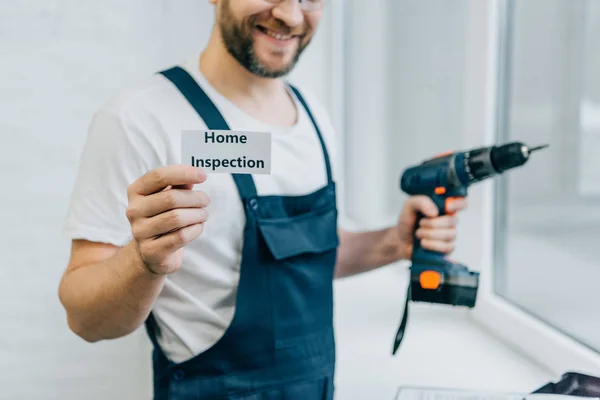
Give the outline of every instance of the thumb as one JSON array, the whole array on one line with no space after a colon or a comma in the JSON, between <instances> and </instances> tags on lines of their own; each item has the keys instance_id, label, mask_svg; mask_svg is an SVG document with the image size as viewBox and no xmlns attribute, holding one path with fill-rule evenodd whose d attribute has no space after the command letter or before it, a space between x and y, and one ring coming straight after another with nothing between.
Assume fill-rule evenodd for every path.
<instances>
[{"instance_id":1,"label":"thumb","mask_svg":"<svg viewBox=\"0 0 600 400\"><path fill-rule=\"evenodd\" d=\"M418 212L422 213L426 217L432 218L438 216L438 209L435 203L429 197L420 195L418 196L411 196L408 200L405 206L406 210L412 215L416 216Z\"/></svg>"}]
</instances>

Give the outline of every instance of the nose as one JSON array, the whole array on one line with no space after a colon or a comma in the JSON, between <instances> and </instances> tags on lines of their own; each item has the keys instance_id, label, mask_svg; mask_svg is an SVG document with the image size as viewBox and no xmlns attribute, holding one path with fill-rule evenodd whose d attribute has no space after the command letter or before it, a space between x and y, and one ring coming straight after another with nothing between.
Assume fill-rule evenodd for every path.
<instances>
[{"instance_id":1,"label":"nose","mask_svg":"<svg viewBox=\"0 0 600 400\"><path fill-rule=\"evenodd\" d=\"M303 22L304 16L303 12L299 4L298 0L283 0L274 7L272 11L273 17L279 19L291 27L298 26Z\"/></svg>"}]
</instances>

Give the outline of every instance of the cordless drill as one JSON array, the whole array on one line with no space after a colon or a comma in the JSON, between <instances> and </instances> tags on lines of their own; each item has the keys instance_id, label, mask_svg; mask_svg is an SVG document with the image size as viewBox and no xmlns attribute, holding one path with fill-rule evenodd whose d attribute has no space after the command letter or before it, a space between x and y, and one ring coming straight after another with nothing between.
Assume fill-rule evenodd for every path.
<instances>
[{"instance_id":1,"label":"cordless drill","mask_svg":"<svg viewBox=\"0 0 600 400\"><path fill-rule=\"evenodd\" d=\"M508 170L524 165L534 151L549 147L545 145L531 148L520 142L512 142L503 145L477 148L465 151L444 153L405 170L400 181L401 190L410 195L424 195L430 197L436 205L440 216L449 214L447 207L452 200L466 197L468 187L473 184L500 174ZM479 272L470 271L465 265L450 260L443 254L422 248L419 240L415 235L411 260L410 277L403 317L396 335L392 354L396 353L404 334L408 316L408 301L435 303L473 308L476 302L479 280Z\"/></svg>"}]
</instances>

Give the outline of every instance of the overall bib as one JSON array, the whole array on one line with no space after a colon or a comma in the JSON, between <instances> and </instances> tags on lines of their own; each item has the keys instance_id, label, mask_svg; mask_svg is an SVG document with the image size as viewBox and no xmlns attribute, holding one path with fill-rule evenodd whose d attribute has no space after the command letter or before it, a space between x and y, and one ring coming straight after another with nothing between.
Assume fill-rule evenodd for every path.
<instances>
[{"instance_id":1,"label":"overall bib","mask_svg":"<svg viewBox=\"0 0 600 400\"><path fill-rule=\"evenodd\" d=\"M327 185L309 194L298 196L258 196L252 176L245 174L233 175L245 212L246 220L240 276L233 321L221 339L208 350L182 363L174 363L165 356L156 339L157 325L151 313L145 325L153 345L154 391L155 399L192 400L234 399L241 400L332 400L335 363L335 348L333 322L333 280L338 246L336 196L327 149L317 124L307 105L296 88L291 87L311 119L321 144L327 172ZM199 114L210 130L230 130L220 112L192 77L179 67L160 72L172 82Z\"/></svg>"}]
</instances>

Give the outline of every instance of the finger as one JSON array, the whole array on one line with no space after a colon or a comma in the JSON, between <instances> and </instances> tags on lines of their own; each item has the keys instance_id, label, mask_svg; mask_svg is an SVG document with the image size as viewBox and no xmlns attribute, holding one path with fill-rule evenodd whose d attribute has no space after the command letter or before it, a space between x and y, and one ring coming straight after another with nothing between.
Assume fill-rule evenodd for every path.
<instances>
[{"instance_id":1,"label":"finger","mask_svg":"<svg viewBox=\"0 0 600 400\"><path fill-rule=\"evenodd\" d=\"M163 191L143 198L135 204L131 204L128 211L128 215L133 218L140 217L151 217L170 210L181 208L201 208L206 207L210 204L210 200L207 194L201 191L193 191L182 189L170 189L172 190Z\"/></svg>"},{"instance_id":2,"label":"finger","mask_svg":"<svg viewBox=\"0 0 600 400\"><path fill-rule=\"evenodd\" d=\"M416 215L417 213L421 213L427 217L436 217L438 214L438 209L434 202L429 197L425 196L411 196L407 201L405 205L405 209L412 215Z\"/></svg>"},{"instance_id":3,"label":"finger","mask_svg":"<svg viewBox=\"0 0 600 400\"><path fill-rule=\"evenodd\" d=\"M203 231L204 227L204 223L200 223L187 226L152 240L143 241L140 246L140 250L147 255L147 262L152 263L159 263L171 254L178 250L197 238Z\"/></svg>"},{"instance_id":4,"label":"finger","mask_svg":"<svg viewBox=\"0 0 600 400\"><path fill-rule=\"evenodd\" d=\"M453 252L455 248L454 242L443 241L427 239L423 239L421 242L421 247L428 250L433 251L440 253L448 254Z\"/></svg>"},{"instance_id":5,"label":"finger","mask_svg":"<svg viewBox=\"0 0 600 400\"><path fill-rule=\"evenodd\" d=\"M421 219L420 223L420 227L424 228L435 229L455 228L456 226L457 219L455 215L444 215L444 216L433 218L425 218Z\"/></svg>"},{"instance_id":6,"label":"finger","mask_svg":"<svg viewBox=\"0 0 600 400\"><path fill-rule=\"evenodd\" d=\"M461 197L457 197L455 198L451 198L447 199L446 204L446 212L451 213L453 213L461 211L467 208L468 206L468 200L465 198Z\"/></svg>"},{"instance_id":7,"label":"finger","mask_svg":"<svg viewBox=\"0 0 600 400\"><path fill-rule=\"evenodd\" d=\"M427 228L419 228L415 233L417 238L422 239L442 241L454 241L456 238L456 229L446 228L437 229Z\"/></svg>"},{"instance_id":8,"label":"finger","mask_svg":"<svg viewBox=\"0 0 600 400\"><path fill-rule=\"evenodd\" d=\"M136 224L132 230L135 238L139 240L151 238L167 234L181 228L200 223L204 223L208 218L208 213L205 208L182 208L171 210L151 218L143 220Z\"/></svg>"},{"instance_id":9,"label":"finger","mask_svg":"<svg viewBox=\"0 0 600 400\"><path fill-rule=\"evenodd\" d=\"M192 185L204 182L206 179L206 173L200 168L184 165L169 165L171 166L161 167L149 171L131 185L129 189L131 194L147 195L159 192L163 190L169 186Z\"/></svg>"}]
</instances>

